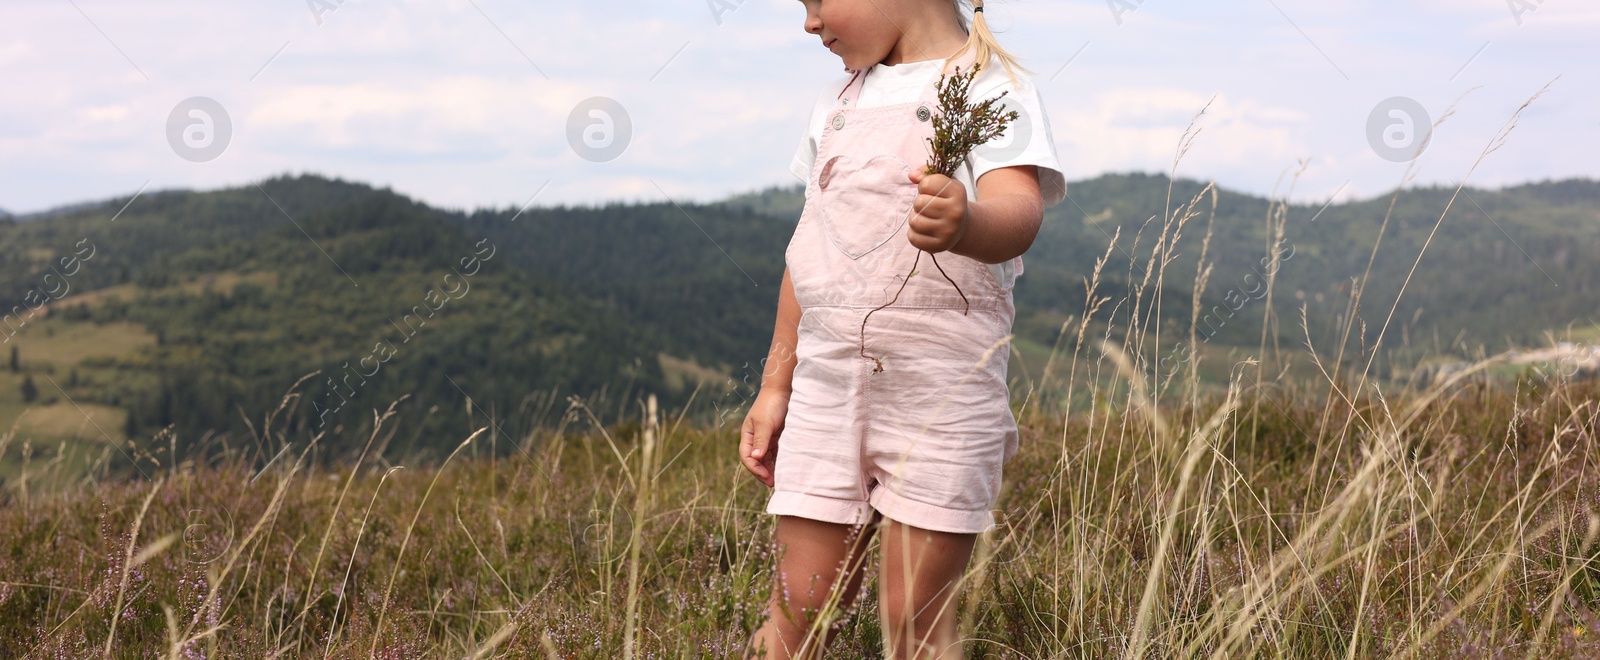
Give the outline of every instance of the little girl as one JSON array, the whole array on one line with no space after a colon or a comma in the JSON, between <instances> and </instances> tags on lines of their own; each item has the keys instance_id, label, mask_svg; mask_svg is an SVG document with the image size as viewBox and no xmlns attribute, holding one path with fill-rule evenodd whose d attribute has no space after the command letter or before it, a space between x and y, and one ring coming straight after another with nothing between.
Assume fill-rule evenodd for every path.
<instances>
[{"instance_id":1,"label":"little girl","mask_svg":"<svg viewBox=\"0 0 1600 660\"><path fill-rule=\"evenodd\" d=\"M1009 406L1007 368L1014 309L1011 290L1046 209L1062 200L1066 189L1039 93L994 39L975 0L969 29L959 0L805 0L806 29L842 60L848 74L823 89L792 168L807 184L804 209L787 250L769 366L742 429L741 462L773 492L765 511L779 516L775 534L780 556L767 619L746 650L770 658L819 657L835 631L828 618L850 606L860 587L866 543L882 527L879 603L885 647L891 657L961 657L955 618L956 592L978 534L992 529L1003 464L1017 451L1018 431ZM975 148L953 177L922 172L929 159L940 77L977 67L979 72L968 91L969 103L1005 95L1000 103L1019 113L1001 138ZM1004 64L1004 73L987 65L994 59Z\"/></svg>"}]
</instances>

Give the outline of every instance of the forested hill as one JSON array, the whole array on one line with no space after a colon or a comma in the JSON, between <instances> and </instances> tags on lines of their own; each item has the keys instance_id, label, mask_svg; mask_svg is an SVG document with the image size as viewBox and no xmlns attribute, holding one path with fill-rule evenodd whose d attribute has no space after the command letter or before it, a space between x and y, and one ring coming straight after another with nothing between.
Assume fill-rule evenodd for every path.
<instances>
[{"instance_id":1,"label":"forested hill","mask_svg":"<svg viewBox=\"0 0 1600 660\"><path fill-rule=\"evenodd\" d=\"M760 190L712 205L661 203L452 212L428 207L387 189L304 175L211 192L159 191L0 222L0 301L13 313L0 328L20 355L16 369L0 375L0 424L8 426L25 404L44 405L54 396L123 416L104 434L142 436L171 423L184 443L216 430L242 442L251 436L243 411L257 427L296 378L319 369L284 422L304 428L360 428L391 401L409 392L403 411L415 433L394 445L451 446L468 427L466 399L511 427L536 393L589 395L606 386L616 414L641 390L659 393L669 408L686 402L697 378L716 385L700 393L696 406L711 415L753 393L772 328L785 249L804 200L800 186ZM1435 341L1440 352L1472 344L1541 343L1541 332L1592 319L1600 293L1600 183L1575 179L1487 191L1470 189L1456 199L1411 278L1394 317L1407 342ZM1084 311L1084 279L1110 247L1099 295L1113 296L1100 317L1131 312L1115 303L1143 276L1168 198L1168 180L1154 175L1112 175L1070 184L1068 200L1050 210L1018 284L1018 340L1026 346L1050 346L1066 318ZM1268 200L1222 190L1213 221L1208 198L1184 231L1163 283L1161 316L1185 332L1201 239L1210 225L1212 273L1204 295L1209 343L1256 346L1265 302L1239 294L1255 286L1268 245ZM1280 341L1303 343L1296 307L1303 303L1318 342L1345 309L1352 280L1362 278L1390 201L1388 196L1345 204L1291 206L1284 215L1284 254L1274 295ZM1449 188L1403 191L1381 240L1361 312L1372 340L1451 196ZM1186 202L1204 186L1182 179L1173 186L1172 205ZM31 401L19 399L25 380L35 388Z\"/></svg>"}]
</instances>

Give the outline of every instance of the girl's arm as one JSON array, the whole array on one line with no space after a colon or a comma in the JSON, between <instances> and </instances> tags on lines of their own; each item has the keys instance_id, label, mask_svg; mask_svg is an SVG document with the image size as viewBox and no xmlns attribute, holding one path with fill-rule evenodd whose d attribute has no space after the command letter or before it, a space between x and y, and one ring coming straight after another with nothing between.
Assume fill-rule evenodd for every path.
<instances>
[{"instance_id":1,"label":"girl's arm","mask_svg":"<svg viewBox=\"0 0 1600 660\"><path fill-rule=\"evenodd\" d=\"M978 200L967 203L968 219L964 236L948 251L989 264L1005 262L1026 252L1036 237L1043 220L1043 204L1039 186L1037 166L1028 165L998 168L984 173L977 182Z\"/></svg>"},{"instance_id":2,"label":"girl's arm","mask_svg":"<svg viewBox=\"0 0 1600 660\"><path fill-rule=\"evenodd\" d=\"M798 339L798 325L801 314L801 309L796 299L787 267L783 276L778 302L777 315L772 342L761 383L761 390L787 393L791 391L793 374L797 363L795 352Z\"/></svg>"},{"instance_id":3,"label":"girl's arm","mask_svg":"<svg viewBox=\"0 0 1600 660\"><path fill-rule=\"evenodd\" d=\"M792 381L797 362L795 353L801 309L795 297L789 273L786 267L780 290L777 317L772 345L763 370L761 388L750 408L740 431L740 460L744 467L769 488L775 487L775 471L779 437L784 426L792 390Z\"/></svg>"}]
</instances>

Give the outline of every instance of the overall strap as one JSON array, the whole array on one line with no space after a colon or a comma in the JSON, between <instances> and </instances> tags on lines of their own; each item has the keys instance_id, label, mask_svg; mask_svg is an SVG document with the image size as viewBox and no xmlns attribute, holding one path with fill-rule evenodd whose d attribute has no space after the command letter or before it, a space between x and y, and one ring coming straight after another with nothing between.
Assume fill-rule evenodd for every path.
<instances>
[{"instance_id":1,"label":"overall strap","mask_svg":"<svg viewBox=\"0 0 1600 660\"><path fill-rule=\"evenodd\" d=\"M841 91L837 98L841 100L845 105L853 105L856 98L858 98L862 89L868 68L863 68L855 70L851 79Z\"/></svg>"}]
</instances>

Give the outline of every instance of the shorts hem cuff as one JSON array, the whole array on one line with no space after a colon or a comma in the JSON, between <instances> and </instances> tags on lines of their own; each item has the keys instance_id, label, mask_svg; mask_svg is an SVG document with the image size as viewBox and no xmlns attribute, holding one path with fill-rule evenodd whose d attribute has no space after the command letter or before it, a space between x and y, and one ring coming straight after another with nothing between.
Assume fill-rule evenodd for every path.
<instances>
[{"instance_id":1,"label":"shorts hem cuff","mask_svg":"<svg viewBox=\"0 0 1600 660\"><path fill-rule=\"evenodd\" d=\"M871 508L866 501L841 500L833 498L789 491L779 491L772 494L765 509L766 513L777 515L789 515L827 522L850 525L858 525L870 520Z\"/></svg>"},{"instance_id":2,"label":"shorts hem cuff","mask_svg":"<svg viewBox=\"0 0 1600 660\"><path fill-rule=\"evenodd\" d=\"M997 527L991 510L964 510L941 507L909 499L897 494L880 484L869 497L870 505L886 517L905 524L924 529L952 533L970 534L987 532Z\"/></svg>"}]
</instances>

